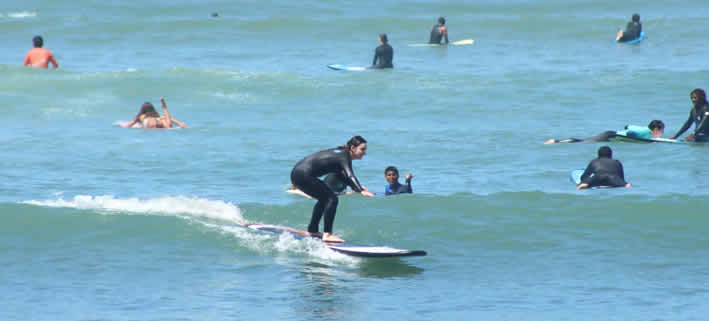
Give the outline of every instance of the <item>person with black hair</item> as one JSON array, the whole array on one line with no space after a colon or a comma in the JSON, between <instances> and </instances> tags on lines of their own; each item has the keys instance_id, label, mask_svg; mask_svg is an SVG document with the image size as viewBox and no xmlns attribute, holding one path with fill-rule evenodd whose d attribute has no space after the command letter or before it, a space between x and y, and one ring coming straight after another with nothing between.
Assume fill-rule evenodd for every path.
<instances>
[{"instance_id":1,"label":"person with black hair","mask_svg":"<svg viewBox=\"0 0 709 321\"><path fill-rule=\"evenodd\" d=\"M43 48L43 38L38 35L33 38L33 42L34 48L27 52L24 62L24 66L29 66L39 68L43 68L47 69L50 63L54 64L53 65L53 69L56 69L58 67L58 63L50 50Z\"/></svg>"},{"instance_id":2,"label":"person with black hair","mask_svg":"<svg viewBox=\"0 0 709 321\"><path fill-rule=\"evenodd\" d=\"M652 120L646 127L631 125L626 125L623 130L613 131L605 131L595 136L581 139L577 138L555 139L550 139L544 142L544 144L566 143L589 142L596 142L607 141L619 135L649 140L661 137L664 133L665 124L660 120Z\"/></svg>"},{"instance_id":3,"label":"person with black hair","mask_svg":"<svg viewBox=\"0 0 709 321\"><path fill-rule=\"evenodd\" d=\"M378 40L380 44L375 50L375 53L372 65L370 68L372 69L393 68L393 49L388 43L388 39L387 34L383 33L379 35Z\"/></svg>"},{"instance_id":4,"label":"person with black hair","mask_svg":"<svg viewBox=\"0 0 709 321\"><path fill-rule=\"evenodd\" d=\"M707 116L709 116L709 104L706 98L706 94L704 90L696 87L690 94L690 98L693 104L693 107L690 111L689 117L685 123L680 129L671 139L675 139L684 133L694 122L695 126L695 129L693 133L687 136L686 141L705 142L709 141L709 123L706 122Z\"/></svg>"},{"instance_id":5,"label":"person with black hair","mask_svg":"<svg viewBox=\"0 0 709 321\"><path fill-rule=\"evenodd\" d=\"M603 146L598 149L598 157L590 162L581 177L581 182L577 187L577 189L582 189L601 186L608 187L624 187L629 188L633 186L626 182L624 176L623 164L618 160L612 159L612 149L608 146Z\"/></svg>"},{"instance_id":6,"label":"person with black hair","mask_svg":"<svg viewBox=\"0 0 709 321\"><path fill-rule=\"evenodd\" d=\"M617 35L616 41L620 42L624 42L631 41L637 39L641 36L642 30L642 25L640 22L640 16L636 13L632 15L632 19L626 26L625 30L620 30Z\"/></svg>"},{"instance_id":7,"label":"person with black hair","mask_svg":"<svg viewBox=\"0 0 709 321\"><path fill-rule=\"evenodd\" d=\"M445 44L449 44L447 29L445 25L445 17L438 17L438 23L433 26L430 33L430 37L429 44L441 44L441 40L445 40Z\"/></svg>"},{"instance_id":8,"label":"person with black hair","mask_svg":"<svg viewBox=\"0 0 709 321\"><path fill-rule=\"evenodd\" d=\"M291 173L291 181L294 187L298 189L317 200L312 212L311 220L307 232L314 237L322 237L322 241L340 243L345 241L332 234L334 221L338 203L338 198L334 191L318 178L329 173L342 173L347 183L354 191L366 196L373 197L374 195L361 185L354 174L352 167L352 160L362 159L366 154L367 142L362 136L353 136L346 145L317 152L306 157L295 165ZM319 222L324 215L324 233L319 234Z\"/></svg>"},{"instance_id":9,"label":"person with black hair","mask_svg":"<svg viewBox=\"0 0 709 321\"><path fill-rule=\"evenodd\" d=\"M407 173L405 180L406 185L403 185L398 182L399 177L399 173L397 168L393 166L388 166L384 171L387 184L385 187L385 196L407 193L412 193L411 181L414 176L410 173Z\"/></svg>"}]
</instances>

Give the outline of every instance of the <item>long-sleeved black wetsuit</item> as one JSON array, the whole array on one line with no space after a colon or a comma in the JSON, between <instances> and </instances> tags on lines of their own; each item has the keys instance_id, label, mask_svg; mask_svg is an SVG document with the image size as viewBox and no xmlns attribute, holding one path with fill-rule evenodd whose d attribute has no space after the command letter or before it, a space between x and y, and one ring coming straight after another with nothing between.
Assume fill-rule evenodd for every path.
<instances>
[{"instance_id":1,"label":"long-sleeved black wetsuit","mask_svg":"<svg viewBox=\"0 0 709 321\"><path fill-rule=\"evenodd\" d=\"M312 212L312 216L308 228L308 232L317 233L320 220L324 213L324 232L331 233L338 202L337 196L319 177L329 173L342 173L344 176L348 185L356 192L362 192L362 187L352 171L351 160L349 153L344 149L335 148L318 152L310 155L297 163L291 173L291 181L294 186L317 200Z\"/></svg>"},{"instance_id":2,"label":"long-sleeved black wetsuit","mask_svg":"<svg viewBox=\"0 0 709 321\"><path fill-rule=\"evenodd\" d=\"M686 131L695 122L694 138L696 142L704 142L709 141L709 121L705 121L709 112L709 104L705 103L697 107L696 106L691 109L689 117L685 123L680 129L671 139L676 139Z\"/></svg>"},{"instance_id":3,"label":"long-sleeved black wetsuit","mask_svg":"<svg viewBox=\"0 0 709 321\"><path fill-rule=\"evenodd\" d=\"M386 43L379 46L375 49L375 53L372 65L372 68L393 68L393 48L387 43Z\"/></svg>"},{"instance_id":4,"label":"long-sleeved black wetsuit","mask_svg":"<svg viewBox=\"0 0 709 321\"><path fill-rule=\"evenodd\" d=\"M624 178L624 173L622 164L620 161L604 157L599 157L599 158L592 160L588 165L581 177L581 183L585 183L589 185L589 187L605 186L614 187L624 187L627 183Z\"/></svg>"}]
</instances>

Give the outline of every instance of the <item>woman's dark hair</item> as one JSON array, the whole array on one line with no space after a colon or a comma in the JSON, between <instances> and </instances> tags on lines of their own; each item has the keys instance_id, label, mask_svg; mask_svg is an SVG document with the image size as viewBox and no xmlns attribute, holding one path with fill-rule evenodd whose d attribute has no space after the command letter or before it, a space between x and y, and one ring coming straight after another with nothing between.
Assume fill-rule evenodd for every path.
<instances>
[{"instance_id":1,"label":"woman's dark hair","mask_svg":"<svg viewBox=\"0 0 709 321\"><path fill-rule=\"evenodd\" d=\"M34 47L40 48L43 47L43 38L41 36L37 35L38 36L33 37L33 43Z\"/></svg>"},{"instance_id":2,"label":"woman's dark hair","mask_svg":"<svg viewBox=\"0 0 709 321\"><path fill-rule=\"evenodd\" d=\"M703 104L707 103L706 96L706 94L704 90L700 88L695 88L690 94L690 98L692 94L693 95L696 95L698 98L698 102L699 104Z\"/></svg>"},{"instance_id":3,"label":"woman's dark hair","mask_svg":"<svg viewBox=\"0 0 709 321\"><path fill-rule=\"evenodd\" d=\"M145 102L141 107L139 114L140 115L145 115L149 117L160 117L160 116L155 109L152 103L148 102Z\"/></svg>"},{"instance_id":4,"label":"woman's dark hair","mask_svg":"<svg viewBox=\"0 0 709 321\"><path fill-rule=\"evenodd\" d=\"M379 35L379 37L383 44L384 43L388 43L388 38L386 34L387 33L383 33Z\"/></svg>"},{"instance_id":5,"label":"woman's dark hair","mask_svg":"<svg viewBox=\"0 0 709 321\"><path fill-rule=\"evenodd\" d=\"M350 150L351 147L356 147L362 144L367 142L362 136L356 135L358 136L354 136L345 144L347 145L339 146L338 149Z\"/></svg>"},{"instance_id":6,"label":"woman's dark hair","mask_svg":"<svg viewBox=\"0 0 709 321\"><path fill-rule=\"evenodd\" d=\"M664 123L660 120L653 120L649 123L648 127L650 130L659 129L664 129L665 127Z\"/></svg>"},{"instance_id":7,"label":"woman's dark hair","mask_svg":"<svg viewBox=\"0 0 709 321\"><path fill-rule=\"evenodd\" d=\"M439 17L438 20L439 24L444 25L445 25L445 18L443 17Z\"/></svg>"},{"instance_id":8,"label":"woman's dark hair","mask_svg":"<svg viewBox=\"0 0 709 321\"><path fill-rule=\"evenodd\" d=\"M608 146L603 146L598 149L598 157L601 158L612 158L612 151L610 147Z\"/></svg>"}]
</instances>

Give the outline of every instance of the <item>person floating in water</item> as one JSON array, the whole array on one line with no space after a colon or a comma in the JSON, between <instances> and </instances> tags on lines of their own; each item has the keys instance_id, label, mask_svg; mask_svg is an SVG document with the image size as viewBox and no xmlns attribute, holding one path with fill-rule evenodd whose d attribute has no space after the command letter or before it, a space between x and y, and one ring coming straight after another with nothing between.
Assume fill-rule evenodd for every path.
<instances>
[{"instance_id":1,"label":"person floating in water","mask_svg":"<svg viewBox=\"0 0 709 321\"><path fill-rule=\"evenodd\" d=\"M162 105L163 111L165 115L161 116L155 109L152 103L146 102L142 105L139 112L134 119L134 120L122 126L130 128L135 127L155 129L166 128L164 129L171 128L173 123L183 128L188 126L184 123L179 121L171 117L163 97L160 98Z\"/></svg>"},{"instance_id":2,"label":"person floating in water","mask_svg":"<svg viewBox=\"0 0 709 321\"><path fill-rule=\"evenodd\" d=\"M322 236L323 241L340 243L345 241L332 233L338 202L337 194L317 177L332 173L343 173L347 183L354 191L366 196L373 197L372 193L361 186L352 169L352 160L362 159L366 154L367 142L362 136L353 136L346 145L317 152L306 157L295 165L291 173L291 181L293 186L317 200L313 210L307 232L314 237ZM319 234L319 222L324 215L324 234Z\"/></svg>"},{"instance_id":3,"label":"person floating in water","mask_svg":"<svg viewBox=\"0 0 709 321\"><path fill-rule=\"evenodd\" d=\"M636 13L632 15L632 19L626 26L625 30L620 30L617 34L616 41L621 42L625 42L637 39L641 36L642 30L642 26L640 22L640 16Z\"/></svg>"},{"instance_id":4,"label":"person floating in water","mask_svg":"<svg viewBox=\"0 0 709 321\"><path fill-rule=\"evenodd\" d=\"M393 166L390 166L385 169L385 178L388 184L385 187L385 195L391 195L407 193L412 193L411 181L414 176L410 173L407 173L405 180L406 185L403 185L398 182L399 177L399 173L397 168Z\"/></svg>"},{"instance_id":5,"label":"person floating in water","mask_svg":"<svg viewBox=\"0 0 709 321\"><path fill-rule=\"evenodd\" d=\"M595 142L608 141L617 136L623 136L646 139L660 138L664 133L665 124L660 120L653 120L645 127L630 125L625 126L625 129L617 131L605 131L599 135L582 139L576 138L570 138L558 140L559 139L550 139L544 142L544 144L565 143L588 142Z\"/></svg>"},{"instance_id":6,"label":"person floating in water","mask_svg":"<svg viewBox=\"0 0 709 321\"><path fill-rule=\"evenodd\" d=\"M51 62L54 70L59 66L53 54L50 50L43 48L43 38L38 35L33 38L33 42L34 48L28 51L24 60L24 66L29 66L39 68L48 68Z\"/></svg>"},{"instance_id":7,"label":"person floating in water","mask_svg":"<svg viewBox=\"0 0 709 321\"><path fill-rule=\"evenodd\" d=\"M601 186L614 187L624 187L629 188L633 186L625 181L623 166L620 161L612 159L612 149L608 146L603 146L598 149L598 157L590 162L581 177L581 182L577 187L577 189L582 189Z\"/></svg>"},{"instance_id":8,"label":"person floating in water","mask_svg":"<svg viewBox=\"0 0 709 321\"><path fill-rule=\"evenodd\" d=\"M379 36L378 40L380 44L375 50L375 53L372 65L370 68L375 69L389 68L393 68L393 49L388 43L388 38L386 34L382 32Z\"/></svg>"},{"instance_id":9,"label":"person floating in water","mask_svg":"<svg viewBox=\"0 0 709 321\"><path fill-rule=\"evenodd\" d=\"M704 142L709 141L709 124L706 120L709 113L709 104L706 98L706 94L703 89L697 88L690 93L690 98L693 104L693 107L690 111L689 117L685 123L680 129L672 138L676 139L686 131L694 123L695 125L695 131L684 139L687 141Z\"/></svg>"},{"instance_id":10,"label":"person floating in water","mask_svg":"<svg viewBox=\"0 0 709 321\"><path fill-rule=\"evenodd\" d=\"M445 25L445 17L438 17L438 23L433 26L430 34L430 38L429 43L432 44L441 44L441 40L445 40L445 44L449 44L447 29Z\"/></svg>"}]
</instances>

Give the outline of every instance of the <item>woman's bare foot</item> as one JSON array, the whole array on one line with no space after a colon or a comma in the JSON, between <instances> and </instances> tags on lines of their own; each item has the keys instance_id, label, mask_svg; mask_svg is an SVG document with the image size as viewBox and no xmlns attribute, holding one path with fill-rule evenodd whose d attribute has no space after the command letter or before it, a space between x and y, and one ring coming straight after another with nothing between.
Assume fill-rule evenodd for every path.
<instances>
[{"instance_id":1,"label":"woman's bare foot","mask_svg":"<svg viewBox=\"0 0 709 321\"><path fill-rule=\"evenodd\" d=\"M324 242L337 243L343 243L346 241L342 239L329 233L323 233L322 239Z\"/></svg>"},{"instance_id":2,"label":"woman's bare foot","mask_svg":"<svg viewBox=\"0 0 709 321\"><path fill-rule=\"evenodd\" d=\"M308 236L315 238L321 238L323 237L322 233L316 232L307 232Z\"/></svg>"}]
</instances>

